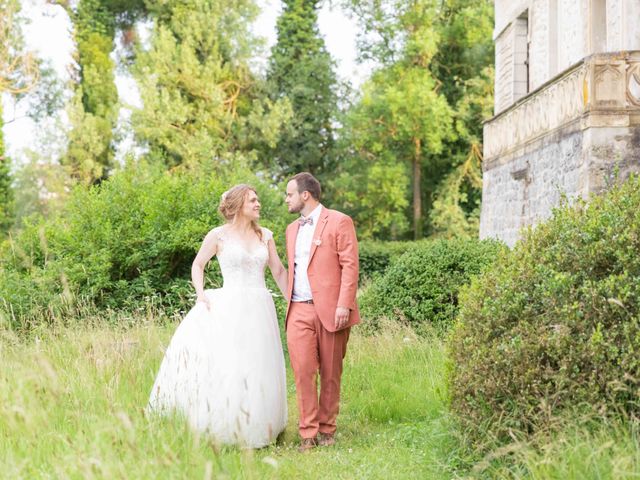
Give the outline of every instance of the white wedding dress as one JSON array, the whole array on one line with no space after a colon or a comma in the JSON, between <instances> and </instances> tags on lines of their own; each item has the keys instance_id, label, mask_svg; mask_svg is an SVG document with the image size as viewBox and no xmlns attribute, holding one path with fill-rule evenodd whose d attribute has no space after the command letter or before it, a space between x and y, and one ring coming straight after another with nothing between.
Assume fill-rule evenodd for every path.
<instances>
[{"instance_id":1,"label":"white wedding dress","mask_svg":"<svg viewBox=\"0 0 640 480\"><path fill-rule=\"evenodd\" d=\"M202 302L195 305L179 325L166 351L150 396L148 411L164 413L176 412L183 415L195 430L208 434L218 443L258 448L273 442L284 429L287 421L287 407L284 358L273 299L265 284L264 273L268 258L267 241L272 238L271 232L263 227L262 243L253 251L248 251L241 245L226 237L223 226L214 230L218 236L218 258L224 281L223 288L205 291L211 307L209 312Z\"/></svg>"}]
</instances>

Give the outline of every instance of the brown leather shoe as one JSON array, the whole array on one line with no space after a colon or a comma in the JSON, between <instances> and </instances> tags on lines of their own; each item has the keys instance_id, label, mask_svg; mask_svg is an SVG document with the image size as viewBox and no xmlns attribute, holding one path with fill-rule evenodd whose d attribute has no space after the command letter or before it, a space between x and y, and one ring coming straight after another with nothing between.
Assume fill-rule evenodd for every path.
<instances>
[{"instance_id":1,"label":"brown leather shoe","mask_svg":"<svg viewBox=\"0 0 640 480\"><path fill-rule=\"evenodd\" d=\"M302 440L298 449L299 453L304 453L309 451L317 446L318 444L315 438L309 438L305 439L302 439Z\"/></svg>"},{"instance_id":2,"label":"brown leather shoe","mask_svg":"<svg viewBox=\"0 0 640 480\"><path fill-rule=\"evenodd\" d=\"M320 433L320 437L318 443L319 446L328 447L326 446L331 446L335 445L336 441L334 436L335 435L331 434Z\"/></svg>"}]
</instances>

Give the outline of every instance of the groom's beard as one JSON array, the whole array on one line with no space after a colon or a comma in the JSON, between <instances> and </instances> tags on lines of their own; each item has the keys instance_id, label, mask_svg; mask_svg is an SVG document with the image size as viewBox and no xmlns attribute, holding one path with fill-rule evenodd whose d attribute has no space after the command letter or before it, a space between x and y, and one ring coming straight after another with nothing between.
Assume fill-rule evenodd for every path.
<instances>
[{"instance_id":1,"label":"groom's beard","mask_svg":"<svg viewBox=\"0 0 640 480\"><path fill-rule=\"evenodd\" d=\"M294 205L290 205L288 209L289 213L293 213L297 214L300 213L305 204L302 203L301 203Z\"/></svg>"}]
</instances>

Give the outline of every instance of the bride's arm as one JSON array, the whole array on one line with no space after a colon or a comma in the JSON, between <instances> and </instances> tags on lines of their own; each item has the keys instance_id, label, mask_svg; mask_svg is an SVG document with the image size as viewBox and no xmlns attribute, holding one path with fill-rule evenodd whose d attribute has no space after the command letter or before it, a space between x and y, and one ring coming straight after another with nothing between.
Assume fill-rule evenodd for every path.
<instances>
[{"instance_id":1,"label":"bride's arm","mask_svg":"<svg viewBox=\"0 0 640 480\"><path fill-rule=\"evenodd\" d=\"M272 275L286 300L287 294L287 271L284 267L280 259L273 239L269 239L268 244L269 255L268 264L271 271Z\"/></svg>"},{"instance_id":2,"label":"bride's arm","mask_svg":"<svg viewBox=\"0 0 640 480\"><path fill-rule=\"evenodd\" d=\"M218 244L218 235L212 230L206 235L200 248L192 264L191 273L192 283L195 288L197 297L197 302L204 302L208 308L209 304L204 294L204 270L206 265L217 252Z\"/></svg>"}]
</instances>

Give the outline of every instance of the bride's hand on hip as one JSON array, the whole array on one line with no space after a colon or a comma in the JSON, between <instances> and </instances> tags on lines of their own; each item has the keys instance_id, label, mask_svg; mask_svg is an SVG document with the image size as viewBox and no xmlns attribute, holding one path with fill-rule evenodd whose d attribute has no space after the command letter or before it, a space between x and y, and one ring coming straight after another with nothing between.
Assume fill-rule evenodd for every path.
<instances>
[{"instance_id":1,"label":"bride's hand on hip","mask_svg":"<svg viewBox=\"0 0 640 480\"><path fill-rule=\"evenodd\" d=\"M200 296L198 296L196 302L197 304L200 303L204 304L205 308L209 311L211 310L211 307L209 299L204 295Z\"/></svg>"}]
</instances>

